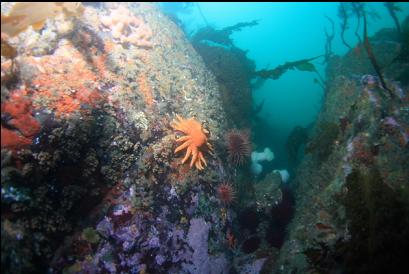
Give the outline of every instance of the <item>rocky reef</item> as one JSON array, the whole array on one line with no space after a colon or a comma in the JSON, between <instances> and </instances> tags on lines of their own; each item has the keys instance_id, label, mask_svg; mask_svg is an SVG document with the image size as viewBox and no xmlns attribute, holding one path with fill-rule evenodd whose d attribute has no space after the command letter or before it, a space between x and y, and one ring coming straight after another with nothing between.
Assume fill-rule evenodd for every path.
<instances>
[{"instance_id":1,"label":"rocky reef","mask_svg":"<svg viewBox=\"0 0 409 274\"><path fill-rule=\"evenodd\" d=\"M272 216L271 211L281 212L275 216L292 216L292 197L280 188L280 175L270 173L256 189L250 171L252 146L250 131L252 110L250 82L255 66L239 48L212 47L198 42L193 46L182 31L153 4L141 3L48 4L41 12L37 3L2 3L2 45L1 68L1 193L2 203L1 226L2 272L9 273L221 273L237 272L258 273L263 267L271 270L285 231L285 225L273 223L279 219ZM18 27L8 23L18 18L25 18ZM239 29L246 24L236 24L233 29ZM269 236L278 231L279 237ZM227 35L233 31L227 27Z\"/></svg>"},{"instance_id":2,"label":"rocky reef","mask_svg":"<svg viewBox=\"0 0 409 274\"><path fill-rule=\"evenodd\" d=\"M1 111L1 268L4 273L352 273L392 272L404 268L409 236L409 191L408 187L409 97L406 77L408 66L395 30L383 30L371 38L373 52L384 69L382 82L361 47L351 50L344 57L329 55L323 109L312 129L296 128L286 144L291 166L291 181L286 170L265 170L257 176L251 173L251 164L272 160L274 156L268 147L262 152L256 152L250 131L252 120L264 103L253 109L251 101L251 81L255 76L255 67L244 51L235 47L228 35L242 28L257 25L257 21L241 23L219 30L205 28L189 41L179 27L151 3L49 3L39 10L37 3L2 3ZM305 71L317 71L306 65L312 58L286 64L265 72L273 80L295 64ZM217 46L202 41L213 39Z\"/></svg>"},{"instance_id":3,"label":"rocky reef","mask_svg":"<svg viewBox=\"0 0 409 274\"><path fill-rule=\"evenodd\" d=\"M400 52L398 33L392 29L386 29L370 38L375 55L384 68L385 82L389 91L383 87L364 51L352 50L343 57L331 56L327 69L327 84L324 105L307 143L303 160L298 168L293 182L296 190L296 213L288 228L288 233L275 268L276 273L366 273L385 272L398 273L407 267L407 261L404 254L408 254L409 200L408 192L409 150L409 88L406 81L399 81L400 76L407 66L405 62L391 62Z\"/></svg>"},{"instance_id":4,"label":"rocky reef","mask_svg":"<svg viewBox=\"0 0 409 274\"><path fill-rule=\"evenodd\" d=\"M226 179L216 171L224 168L218 150L204 152L208 167L201 171L181 163L182 155L174 153L178 133L170 125L177 114L187 118L194 117L209 132L208 143L215 145L224 141L226 123L216 79L205 67L201 59L179 29L161 13L155 5L146 3L120 4L113 3L80 5L82 10L75 16L61 13L51 4L52 16L44 11L41 27L35 28L30 25L41 16L27 13L25 7L2 3L2 10L11 18L22 13L27 19L27 24L12 35L2 35L1 128L2 234L2 271L9 273L185 273L193 272L210 273L210 267L226 274L230 266L227 259L229 247L225 242L232 223L231 209L217 198L217 186ZM5 54L12 51L2 51L7 46L14 50L16 54Z\"/></svg>"},{"instance_id":5,"label":"rocky reef","mask_svg":"<svg viewBox=\"0 0 409 274\"><path fill-rule=\"evenodd\" d=\"M255 70L255 63L247 57L247 52L235 46L233 40L230 36L235 32L240 31L244 28L258 25L257 21L243 22L218 30L211 27L205 27L198 30L194 33L190 39L194 48L202 58L207 67L215 76L218 83L221 99L226 115L227 121L230 127L247 128L251 127L251 119L253 114L252 103L252 90L251 81L254 76Z\"/></svg>"}]
</instances>

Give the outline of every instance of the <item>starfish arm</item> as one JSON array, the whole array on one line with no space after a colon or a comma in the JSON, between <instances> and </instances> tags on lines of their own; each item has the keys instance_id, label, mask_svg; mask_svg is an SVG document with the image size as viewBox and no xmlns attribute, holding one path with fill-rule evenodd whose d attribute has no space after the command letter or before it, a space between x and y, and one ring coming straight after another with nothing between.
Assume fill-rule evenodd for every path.
<instances>
[{"instance_id":1,"label":"starfish arm","mask_svg":"<svg viewBox=\"0 0 409 274\"><path fill-rule=\"evenodd\" d=\"M172 128L176 129L178 126L179 128L182 123L179 121L173 120L171 123Z\"/></svg>"},{"instance_id":2,"label":"starfish arm","mask_svg":"<svg viewBox=\"0 0 409 274\"><path fill-rule=\"evenodd\" d=\"M186 120L181 117L178 115L176 116L176 120L174 120L174 124L175 124L179 127L182 125L186 124Z\"/></svg>"},{"instance_id":3,"label":"starfish arm","mask_svg":"<svg viewBox=\"0 0 409 274\"><path fill-rule=\"evenodd\" d=\"M176 127L178 123L177 122L173 120L170 124L171 127L174 128Z\"/></svg>"},{"instance_id":4,"label":"starfish arm","mask_svg":"<svg viewBox=\"0 0 409 274\"><path fill-rule=\"evenodd\" d=\"M176 148L174 152L176 153L181 150L182 150L190 145L191 142L189 141L187 141L181 145L180 146Z\"/></svg>"},{"instance_id":5,"label":"starfish arm","mask_svg":"<svg viewBox=\"0 0 409 274\"><path fill-rule=\"evenodd\" d=\"M178 123L174 123L172 126L174 130L181 131L183 131L181 129L181 125Z\"/></svg>"},{"instance_id":6,"label":"starfish arm","mask_svg":"<svg viewBox=\"0 0 409 274\"><path fill-rule=\"evenodd\" d=\"M187 135L185 136L183 136L175 140L178 142L186 141L191 139L191 136Z\"/></svg>"},{"instance_id":7,"label":"starfish arm","mask_svg":"<svg viewBox=\"0 0 409 274\"><path fill-rule=\"evenodd\" d=\"M178 121L182 123L186 120L181 117L182 116L176 115L176 116L177 120L180 120Z\"/></svg>"},{"instance_id":8,"label":"starfish arm","mask_svg":"<svg viewBox=\"0 0 409 274\"><path fill-rule=\"evenodd\" d=\"M185 156L182 161L182 164L186 162L190 156L192 151L192 148L189 146L187 149Z\"/></svg>"},{"instance_id":9,"label":"starfish arm","mask_svg":"<svg viewBox=\"0 0 409 274\"><path fill-rule=\"evenodd\" d=\"M199 160L200 160L205 164L203 165L207 166L207 163L204 157L202 152L199 151L198 156L199 156Z\"/></svg>"},{"instance_id":10,"label":"starfish arm","mask_svg":"<svg viewBox=\"0 0 409 274\"><path fill-rule=\"evenodd\" d=\"M214 148L212 146L208 141L206 144L210 151L213 152L214 152Z\"/></svg>"},{"instance_id":11,"label":"starfish arm","mask_svg":"<svg viewBox=\"0 0 409 274\"><path fill-rule=\"evenodd\" d=\"M189 129L188 128L185 124L178 124L174 129L178 131L180 131L186 133L187 133Z\"/></svg>"},{"instance_id":12,"label":"starfish arm","mask_svg":"<svg viewBox=\"0 0 409 274\"><path fill-rule=\"evenodd\" d=\"M197 162L196 160L195 167L199 170L203 170L204 168L201 164L200 160L198 160Z\"/></svg>"},{"instance_id":13,"label":"starfish arm","mask_svg":"<svg viewBox=\"0 0 409 274\"><path fill-rule=\"evenodd\" d=\"M199 159L201 170L205 169L204 168L204 167L201 161Z\"/></svg>"},{"instance_id":14,"label":"starfish arm","mask_svg":"<svg viewBox=\"0 0 409 274\"><path fill-rule=\"evenodd\" d=\"M192 151L192 157L190 165L191 168L195 162L196 162L198 154L198 151L196 147L194 147Z\"/></svg>"}]
</instances>

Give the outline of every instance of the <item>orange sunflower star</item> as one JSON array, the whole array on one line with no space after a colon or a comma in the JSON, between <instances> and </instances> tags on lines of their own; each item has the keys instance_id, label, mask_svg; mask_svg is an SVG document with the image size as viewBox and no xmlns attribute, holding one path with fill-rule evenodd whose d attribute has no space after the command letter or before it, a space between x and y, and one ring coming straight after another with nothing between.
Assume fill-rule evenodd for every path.
<instances>
[{"instance_id":1,"label":"orange sunflower star","mask_svg":"<svg viewBox=\"0 0 409 274\"><path fill-rule=\"evenodd\" d=\"M207 134L210 134L207 130L203 128L200 122L193 118L185 119L177 115L177 120L174 120L171 125L173 129L185 133L185 135L175 140L178 142L184 142L175 149L175 154L176 153L186 148L186 152L185 156L182 161L182 164L188 160L190 156L192 156L190 166L191 168L195 163L195 167L202 171L207 164L202 151L199 149L205 145L212 151L211 145L207 142Z\"/></svg>"}]
</instances>

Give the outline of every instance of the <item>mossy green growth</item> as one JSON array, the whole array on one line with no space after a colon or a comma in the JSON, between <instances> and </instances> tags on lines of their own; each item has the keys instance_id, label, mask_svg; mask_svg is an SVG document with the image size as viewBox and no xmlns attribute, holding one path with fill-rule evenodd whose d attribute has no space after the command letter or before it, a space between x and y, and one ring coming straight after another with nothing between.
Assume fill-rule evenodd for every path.
<instances>
[{"instance_id":1,"label":"mossy green growth","mask_svg":"<svg viewBox=\"0 0 409 274\"><path fill-rule=\"evenodd\" d=\"M408 15L402 23L401 43L401 47L400 52L396 58L395 56L394 62L405 63L409 62L409 17ZM407 85L409 82L409 68L404 66L402 72L395 79L400 81L402 85Z\"/></svg>"},{"instance_id":2,"label":"mossy green growth","mask_svg":"<svg viewBox=\"0 0 409 274\"><path fill-rule=\"evenodd\" d=\"M325 161L332 151L335 141L338 136L339 132L339 127L337 123L322 121L318 126L317 132L312 140L308 144L305 149L306 153L311 153L321 162Z\"/></svg>"},{"instance_id":3,"label":"mossy green growth","mask_svg":"<svg viewBox=\"0 0 409 274\"><path fill-rule=\"evenodd\" d=\"M384 272L395 273L407 266L407 261L406 254L409 254L409 201L405 201L401 200L401 195L384 183L377 168L373 167L369 172L365 173L355 170L347 177L346 184L348 191L343 200L346 211L346 216L349 223L348 227L351 235L350 239L347 243L344 255L344 265L346 273L367 273Z\"/></svg>"},{"instance_id":4,"label":"mossy green growth","mask_svg":"<svg viewBox=\"0 0 409 274\"><path fill-rule=\"evenodd\" d=\"M93 244L95 244L99 242L100 241L100 237L96 230L90 227L88 227L83 230L82 235L83 239Z\"/></svg>"},{"instance_id":5,"label":"mossy green growth","mask_svg":"<svg viewBox=\"0 0 409 274\"><path fill-rule=\"evenodd\" d=\"M208 197L202 193L200 193L198 203L198 205L194 213L195 217L206 217L211 215L212 211L212 207L210 203L210 201Z\"/></svg>"},{"instance_id":6,"label":"mossy green growth","mask_svg":"<svg viewBox=\"0 0 409 274\"><path fill-rule=\"evenodd\" d=\"M300 148L308 141L308 129L303 127L297 126L291 131L291 132L288 138L287 139L286 146L286 150L288 154L289 162L289 163L291 167L295 167L296 166L298 161L299 161Z\"/></svg>"},{"instance_id":7,"label":"mossy green growth","mask_svg":"<svg viewBox=\"0 0 409 274\"><path fill-rule=\"evenodd\" d=\"M255 191L256 205L258 211L263 211L267 208L270 208L275 205L279 204L282 200L282 193L280 187L281 182L281 178L279 174L274 172L270 172L272 173L267 174L264 179L259 182L254 186Z\"/></svg>"},{"instance_id":8,"label":"mossy green growth","mask_svg":"<svg viewBox=\"0 0 409 274\"><path fill-rule=\"evenodd\" d=\"M345 186L346 192L337 200L345 207L345 211L348 231L347 237L341 238L334 244L323 241L318 242L314 241L312 245L303 251L308 260L310 268L315 270L315 273L330 273L337 271L344 273L400 273L407 265L407 255L409 251L409 199L383 182L377 167L373 166L370 170L362 171L355 169L347 176Z\"/></svg>"},{"instance_id":9,"label":"mossy green growth","mask_svg":"<svg viewBox=\"0 0 409 274\"><path fill-rule=\"evenodd\" d=\"M81 263L77 262L72 265L63 269L62 274L69 274L80 273L82 269Z\"/></svg>"},{"instance_id":10,"label":"mossy green growth","mask_svg":"<svg viewBox=\"0 0 409 274\"><path fill-rule=\"evenodd\" d=\"M235 180L234 186L235 192L235 198L232 205L237 210L242 209L253 206L256 200L254 184L253 179L251 173L250 175L247 171L245 172L238 172L238 174Z\"/></svg>"}]
</instances>

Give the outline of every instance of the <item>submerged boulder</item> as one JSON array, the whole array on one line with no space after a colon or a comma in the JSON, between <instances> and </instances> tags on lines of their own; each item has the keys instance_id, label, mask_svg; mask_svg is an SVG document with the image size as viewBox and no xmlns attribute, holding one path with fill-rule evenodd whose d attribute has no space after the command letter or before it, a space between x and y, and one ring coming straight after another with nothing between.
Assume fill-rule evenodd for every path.
<instances>
[{"instance_id":1,"label":"submerged boulder","mask_svg":"<svg viewBox=\"0 0 409 274\"><path fill-rule=\"evenodd\" d=\"M408 106L408 87L395 80L400 74L401 68L398 64L385 68L385 81L394 96L390 96L381 85L379 79L372 72L373 68L366 58L351 51L343 57L334 57L329 63L327 70L327 89L323 109L306 145L306 152L313 157L304 157L296 172L293 182L296 189L296 213L288 228L289 233L280 253L276 270L285 273L299 272L306 273L312 272L327 273L337 272L348 273L399 272L407 268L407 260L405 256L409 251L409 219L408 172L409 168L408 131L409 125ZM385 47L390 41L378 40L376 35L371 41L380 63L391 61L391 55Z\"/></svg>"},{"instance_id":2,"label":"submerged boulder","mask_svg":"<svg viewBox=\"0 0 409 274\"><path fill-rule=\"evenodd\" d=\"M6 273L117 273L188 273L191 267L197 267L202 274L218 264L218 273L227 273L230 265L224 254L228 248L225 244L226 230L231 227L231 208L225 208L221 216L215 187L225 179L217 171L225 168L218 151L202 150L207 166L201 171L189 168L189 163L181 164L183 155L175 154L179 133L170 126L176 114L199 121L208 135L209 144L221 143L226 130L226 120L216 79L204 64L182 32L152 3L104 3L98 5L80 4L82 12L73 16L49 16L48 20L41 21L41 31L30 21L18 30L15 37L1 37L7 40L7 45L19 53L2 56L2 144L2 270ZM207 223L198 243L192 240L196 222ZM8 71L16 75L3 80L3 68L11 62L15 70ZM208 255L207 242L218 248ZM24 16L31 18L26 9Z\"/></svg>"}]
</instances>

